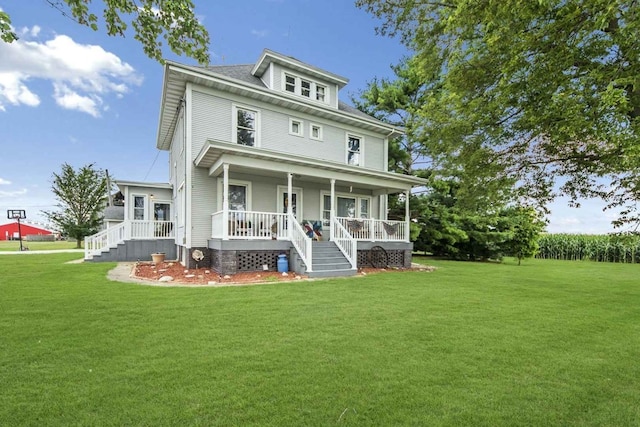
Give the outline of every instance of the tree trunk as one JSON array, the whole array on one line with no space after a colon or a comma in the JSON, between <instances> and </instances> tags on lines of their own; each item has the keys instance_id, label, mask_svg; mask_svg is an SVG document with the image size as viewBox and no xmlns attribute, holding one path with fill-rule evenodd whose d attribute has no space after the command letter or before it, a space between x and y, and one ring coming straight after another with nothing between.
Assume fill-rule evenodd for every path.
<instances>
[{"instance_id":1,"label":"tree trunk","mask_svg":"<svg viewBox=\"0 0 640 427\"><path fill-rule=\"evenodd\" d=\"M76 238L76 249L81 249L82 247L82 240L78 238L77 240Z\"/></svg>"}]
</instances>

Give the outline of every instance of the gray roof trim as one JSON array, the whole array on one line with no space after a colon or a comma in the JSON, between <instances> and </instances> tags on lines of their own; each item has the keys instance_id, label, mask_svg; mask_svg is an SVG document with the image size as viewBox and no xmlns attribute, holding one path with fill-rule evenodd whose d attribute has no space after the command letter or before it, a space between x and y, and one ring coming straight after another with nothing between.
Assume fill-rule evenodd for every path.
<instances>
[{"instance_id":1,"label":"gray roof trim","mask_svg":"<svg viewBox=\"0 0 640 427\"><path fill-rule=\"evenodd\" d=\"M120 188L125 186L132 187L146 187L150 188L169 189L173 188L171 184L169 183L145 182L137 181L133 181L115 180L114 183Z\"/></svg>"},{"instance_id":2,"label":"gray roof trim","mask_svg":"<svg viewBox=\"0 0 640 427\"><path fill-rule=\"evenodd\" d=\"M307 74L338 85L341 88L345 86L349 81L347 78L327 71L309 64L300 61L295 58L278 53L269 49L264 49L259 59L251 71L251 74L255 76L262 76L271 62L277 63L285 66L292 70L303 72Z\"/></svg>"},{"instance_id":3,"label":"gray roof trim","mask_svg":"<svg viewBox=\"0 0 640 427\"><path fill-rule=\"evenodd\" d=\"M157 149L168 150L170 145L169 136L173 131L172 120L176 110L180 107L181 93L183 93L187 82L192 82L203 86L214 87L222 90L233 91L252 98L285 106L294 110L305 112L344 123L361 127L379 133L386 133L388 137L403 134L402 130L358 111L358 113L342 110L337 110L331 106L317 105L300 100L294 95L271 90L262 85L253 84L206 69L190 66L169 61L165 63L165 76L157 140ZM340 103L343 109L347 104Z\"/></svg>"},{"instance_id":4,"label":"gray roof trim","mask_svg":"<svg viewBox=\"0 0 640 427\"><path fill-rule=\"evenodd\" d=\"M279 163L296 165L320 170L344 173L354 176L384 180L389 183L389 187L396 188L404 188L415 186L423 186L427 184L427 180L416 176L399 174L392 172L375 170L329 161L312 158L253 147L244 146L220 140L208 139L194 160L194 166L199 167L211 167L222 154L235 154L243 157L274 161Z\"/></svg>"}]
</instances>

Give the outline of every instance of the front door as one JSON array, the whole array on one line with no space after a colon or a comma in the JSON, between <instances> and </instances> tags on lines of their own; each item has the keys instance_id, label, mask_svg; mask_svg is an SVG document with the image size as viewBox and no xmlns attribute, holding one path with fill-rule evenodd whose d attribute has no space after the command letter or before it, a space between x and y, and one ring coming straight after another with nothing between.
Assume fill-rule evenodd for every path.
<instances>
[{"instance_id":1,"label":"front door","mask_svg":"<svg viewBox=\"0 0 640 427\"><path fill-rule=\"evenodd\" d=\"M297 187L292 187L291 204L291 211L295 218L299 221L301 221L303 212L302 207L302 189ZM277 206L278 212L287 213L288 193L288 187L284 186L278 186L278 204Z\"/></svg>"}]
</instances>

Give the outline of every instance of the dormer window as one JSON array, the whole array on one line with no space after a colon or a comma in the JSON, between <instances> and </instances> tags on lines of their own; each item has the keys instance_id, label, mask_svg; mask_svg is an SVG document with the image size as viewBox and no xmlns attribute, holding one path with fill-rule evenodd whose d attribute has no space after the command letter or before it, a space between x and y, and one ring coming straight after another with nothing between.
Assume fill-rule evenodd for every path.
<instances>
[{"instance_id":1,"label":"dormer window","mask_svg":"<svg viewBox=\"0 0 640 427\"><path fill-rule=\"evenodd\" d=\"M320 85L316 85L316 100L323 102L325 102L325 95L326 89L325 87Z\"/></svg>"},{"instance_id":2,"label":"dormer window","mask_svg":"<svg viewBox=\"0 0 640 427\"><path fill-rule=\"evenodd\" d=\"M310 97L311 95L311 81L301 80L301 95L306 97Z\"/></svg>"},{"instance_id":3,"label":"dormer window","mask_svg":"<svg viewBox=\"0 0 640 427\"><path fill-rule=\"evenodd\" d=\"M288 75L285 75L285 90L289 92L294 93L296 92L296 77Z\"/></svg>"},{"instance_id":4,"label":"dormer window","mask_svg":"<svg viewBox=\"0 0 640 427\"><path fill-rule=\"evenodd\" d=\"M284 91L307 98L324 103L328 103L327 88L326 86L319 84L311 80L299 77L288 73L284 73L283 85Z\"/></svg>"}]
</instances>

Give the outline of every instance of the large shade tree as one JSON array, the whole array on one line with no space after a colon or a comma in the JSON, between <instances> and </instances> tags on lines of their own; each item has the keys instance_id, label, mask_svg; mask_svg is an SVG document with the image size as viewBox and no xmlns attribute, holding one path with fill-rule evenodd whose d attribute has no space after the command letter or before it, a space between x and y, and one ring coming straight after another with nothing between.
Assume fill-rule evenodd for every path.
<instances>
[{"instance_id":1,"label":"large shade tree","mask_svg":"<svg viewBox=\"0 0 640 427\"><path fill-rule=\"evenodd\" d=\"M109 36L124 36L130 31L129 26L133 27L134 38L142 44L144 53L151 58L163 62L163 45L167 45L171 51L179 55L185 54L203 64L208 64L210 59L209 46L209 35L206 29L198 20L194 12L194 3L190 0L104 0L100 1L84 0L44 0L52 7L79 24L87 26L97 31L102 24ZM0 9L0 39L6 42L12 42L18 39L12 28L10 15Z\"/></svg>"},{"instance_id":2,"label":"large shade tree","mask_svg":"<svg viewBox=\"0 0 640 427\"><path fill-rule=\"evenodd\" d=\"M601 197L612 207L619 207L622 213L614 225L639 222L640 214L636 206L640 192L640 45L637 41L640 28L640 4L634 0L602 0L474 1L357 0L357 4L382 19L379 32L400 37L416 54L410 65L427 88L419 113L423 123L425 151L445 175L450 171L470 174L487 183L504 180L516 182L522 198L542 206L558 194L568 195L574 202L583 197Z\"/></svg>"},{"instance_id":3,"label":"large shade tree","mask_svg":"<svg viewBox=\"0 0 640 427\"><path fill-rule=\"evenodd\" d=\"M57 210L53 211L44 211L43 214L62 231L63 235L76 239L77 247L80 248L83 238L97 232L102 222L102 215L106 202L108 192L106 174L103 170L97 169L92 164L83 166L76 170L68 164L63 163L60 173L53 173L53 180L51 188L58 203L56 204Z\"/></svg>"}]
</instances>

